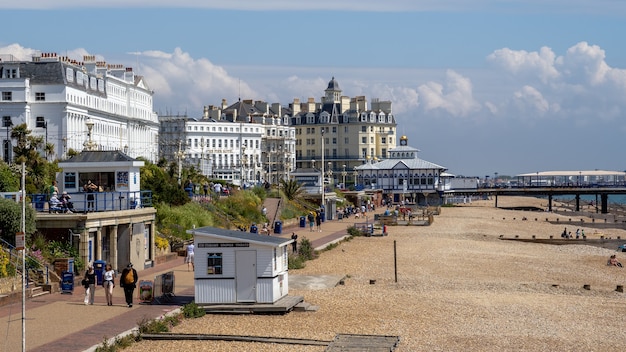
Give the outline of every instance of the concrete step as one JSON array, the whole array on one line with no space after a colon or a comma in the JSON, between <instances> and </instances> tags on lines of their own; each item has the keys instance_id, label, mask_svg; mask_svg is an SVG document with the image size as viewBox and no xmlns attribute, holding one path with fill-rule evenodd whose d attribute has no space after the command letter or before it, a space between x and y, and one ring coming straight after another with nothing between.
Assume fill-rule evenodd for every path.
<instances>
[{"instance_id":1,"label":"concrete step","mask_svg":"<svg viewBox=\"0 0 626 352\"><path fill-rule=\"evenodd\" d=\"M319 310L320 307L315 305L311 305L310 303L306 302L303 301L294 306L293 311L310 312L314 312L318 310Z\"/></svg>"}]
</instances>

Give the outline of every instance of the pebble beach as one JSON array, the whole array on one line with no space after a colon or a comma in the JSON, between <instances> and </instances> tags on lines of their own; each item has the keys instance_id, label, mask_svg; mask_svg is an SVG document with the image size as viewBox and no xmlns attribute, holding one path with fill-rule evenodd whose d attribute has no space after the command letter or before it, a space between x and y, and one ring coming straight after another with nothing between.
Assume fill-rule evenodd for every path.
<instances>
[{"instance_id":1,"label":"pebble beach","mask_svg":"<svg viewBox=\"0 0 626 352\"><path fill-rule=\"evenodd\" d=\"M340 243L336 248L321 253L318 259L307 262L305 269L290 270L289 275L343 275L345 284L321 290L290 290L288 294L304 296L304 301L320 307L316 312L291 312L285 315L213 315L187 320L172 329L174 333L245 335L325 340L330 341L338 334L392 335L401 338L395 351L619 351L626 347L626 295L615 288L626 283L626 269L605 265L609 256L614 253L622 263L626 263L626 254L613 249L581 244L563 245L542 244L505 240L500 237L538 238L559 237L565 226L574 233L577 228L584 229L588 237L601 236L626 239L626 231L616 228L605 228L600 232L592 227L566 224L569 217L552 213L497 209L487 200L454 207L443 207L430 226L394 226L388 228L389 235L384 237L360 237ZM325 347L224 341L143 341L132 345L132 350L149 352L168 351L324 351ZM501 197L498 206L534 206L545 209L545 200L521 197ZM562 219L560 225L545 221L546 217Z\"/></svg>"}]
</instances>

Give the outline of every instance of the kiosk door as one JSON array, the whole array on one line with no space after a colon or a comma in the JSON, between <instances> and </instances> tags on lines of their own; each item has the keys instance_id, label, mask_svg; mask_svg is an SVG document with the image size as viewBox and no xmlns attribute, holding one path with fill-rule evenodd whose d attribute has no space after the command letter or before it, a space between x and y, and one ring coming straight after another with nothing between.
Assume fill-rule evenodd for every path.
<instances>
[{"instance_id":1,"label":"kiosk door","mask_svg":"<svg viewBox=\"0 0 626 352\"><path fill-rule=\"evenodd\" d=\"M257 276L256 269L256 251L252 250L239 250L235 252L236 280L236 296L237 302L256 302L256 280Z\"/></svg>"}]
</instances>

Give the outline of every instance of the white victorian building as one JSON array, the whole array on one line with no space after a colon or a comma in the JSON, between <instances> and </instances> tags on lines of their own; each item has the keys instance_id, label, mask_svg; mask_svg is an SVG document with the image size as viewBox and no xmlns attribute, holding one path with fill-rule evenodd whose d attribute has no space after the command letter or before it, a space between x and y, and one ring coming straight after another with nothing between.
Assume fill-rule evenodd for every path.
<instances>
[{"instance_id":1,"label":"white victorian building","mask_svg":"<svg viewBox=\"0 0 626 352\"><path fill-rule=\"evenodd\" d=\"M405 135L400 140L400 146L390 150L387 159L381 161L371 160L364 164L356 167L357 177L357 184L363 185L367 189L378 189L383 191L383 196L389 200L396 203L404 200L421 205L432 204L440 204L442 187L441 176L447 169L442 166L418 158L418 149L408 146L408 139Z\"/></svg>"},{"instance_id":2,"label":"white victorian building","mask_svg":"<svg viewBox=\"0 0 626 352\"><path fill-rule=\"evenodd\" d=\"M12 162L12 142L10 135L12 127L25 122L32 135L45 137L45 141L54 145L54 158L65 159L69 150L82 151L89 132L87 126L92 126L91 135L95 150L119 150L132 157L142 157L155 162L158 154L158 120L153 108L153 92L141 76L135 74L132 68L121 65L111 65L98 60L92 55L84 56L81 62L52 53L42 53L32 57L32 61L18 61L11 55L0 55L0 113L2 120L0 134L3 138L2 150L3 160Z\"/></svg>"}]
</instances>

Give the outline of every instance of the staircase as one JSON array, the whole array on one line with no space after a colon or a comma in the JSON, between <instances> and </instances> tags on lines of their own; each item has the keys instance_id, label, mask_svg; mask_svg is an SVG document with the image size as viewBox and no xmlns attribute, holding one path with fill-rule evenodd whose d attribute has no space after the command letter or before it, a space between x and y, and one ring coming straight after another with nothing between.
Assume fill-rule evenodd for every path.
<instances>
[{"instance_id":1,"label":"staircase","mask_svg":"<svg viewBox=\"0 0 626 352\"><path fill-rule=\"evenodd\" d=\"M266 198L264 201L263 205L266 209L267 211L266 215L271 228L273 228L274 224L277 219L279 215L279 211L281 199L279 198Z\"/></svg>"}]
</instances>

